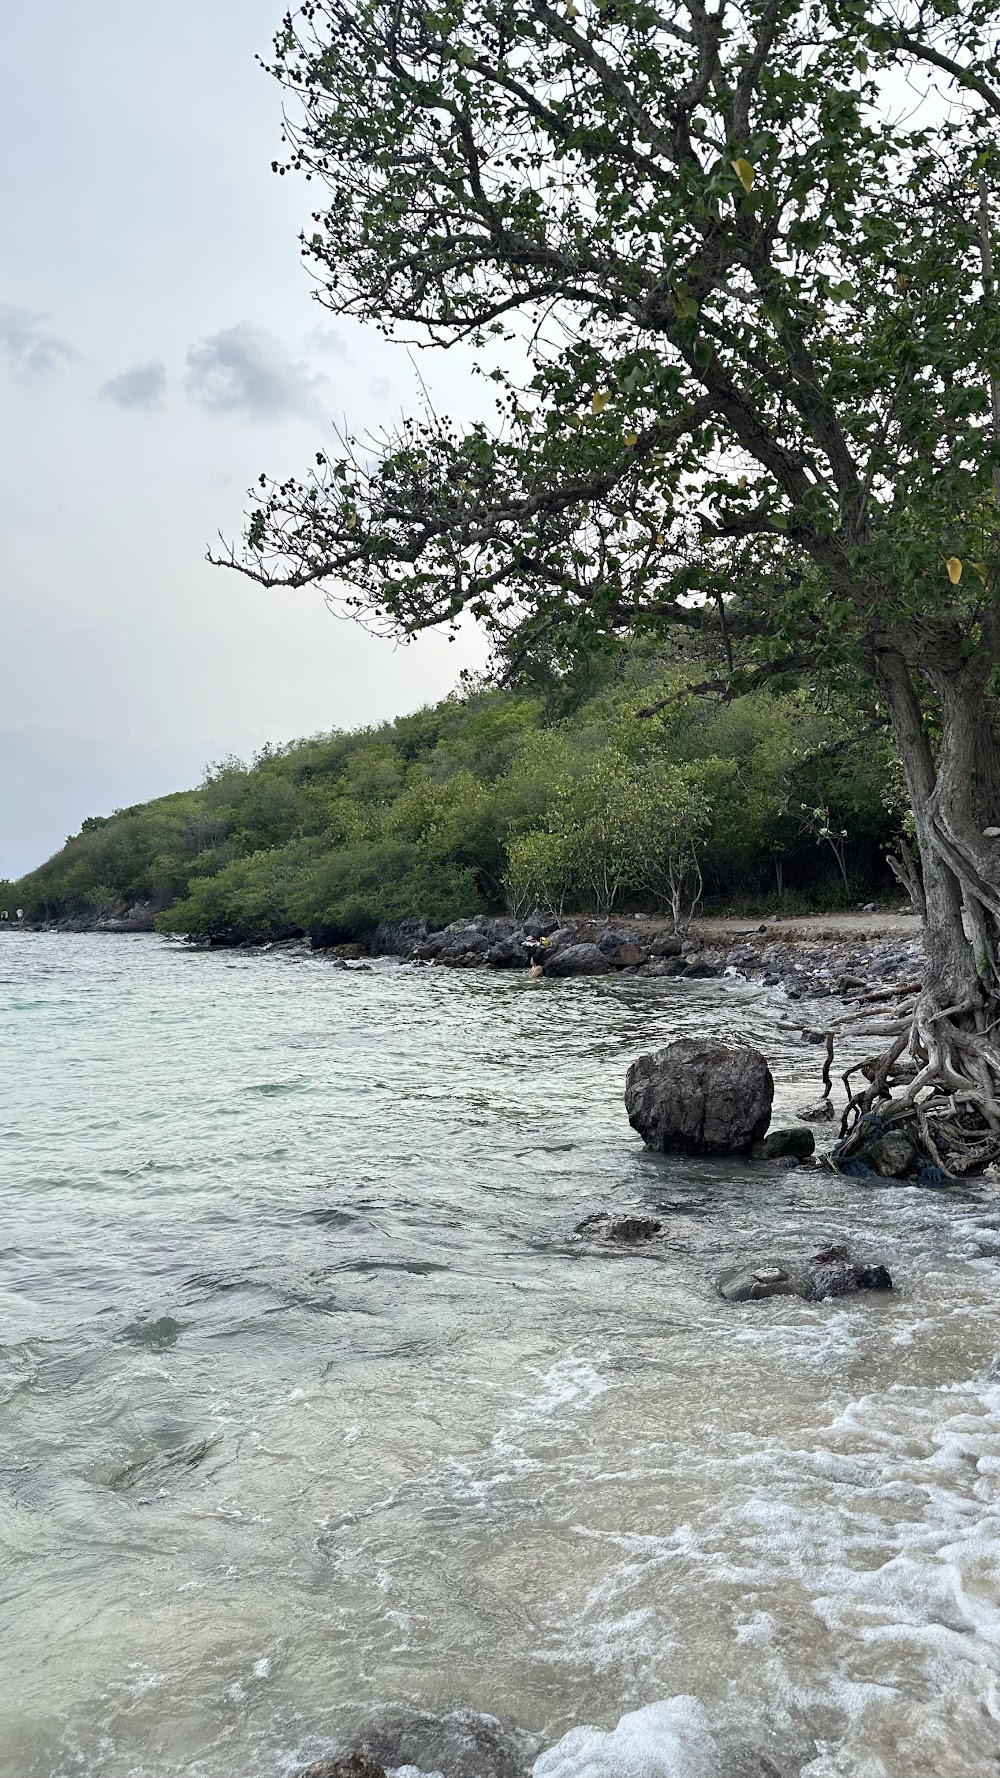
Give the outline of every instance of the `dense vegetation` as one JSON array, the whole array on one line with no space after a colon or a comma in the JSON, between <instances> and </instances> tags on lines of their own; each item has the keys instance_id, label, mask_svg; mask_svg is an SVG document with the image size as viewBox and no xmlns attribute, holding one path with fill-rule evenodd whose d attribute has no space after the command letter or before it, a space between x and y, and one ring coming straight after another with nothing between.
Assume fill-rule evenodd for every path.
<instances>
[{"instance_id":1,"label":"dense vegetation","mask_svg":"<svg viewBox=\"0 0 1000 1778\"><path fill-rule=\"evenodd\" d=\"M323 943L365 938L379 921L418 913L439 924L487 908L525 910L535 903L599 912L662 907L684 914L703 881L707 901L720 907L849 905L886 886L885 852L901 826L901 806L890 749L850 707L819 709L799 688L751 693L725 704L693 694L676 697L652 718L638 712L694 674L657 656L623 649L578 663L570 673L528 676L513 690L482 685L378 728L332 734L264 750L249 767L233 759L208 769L201 787L86 821L58 854L9 889L6 905L22 905L29 920L95 917L137 902L152 902L162 930L207 935L219 941L260 940L307 932Z\"/></svg>"}]
</instances>

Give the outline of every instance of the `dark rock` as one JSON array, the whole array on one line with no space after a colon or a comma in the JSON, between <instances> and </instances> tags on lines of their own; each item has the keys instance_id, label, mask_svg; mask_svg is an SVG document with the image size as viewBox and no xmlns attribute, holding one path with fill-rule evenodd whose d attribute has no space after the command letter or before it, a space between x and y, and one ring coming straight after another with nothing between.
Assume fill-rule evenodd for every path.
<instances>
[{"instance_id":1,"label":"dark rock","mask_svg":"<svg viewBox=\"0 0 1000 1778\"><path fill-rule=\"evenodd\" d=\"M803 1164L799 1158L793 1155L781 1155L775 1159L770 1163L775 1170L788 1171L795 1170Z\"/></svg>"},{"instance_id":2,"label":"dark rock","mask_svg":"<svg viewBox=\"0 0 1000 1778\"><path fill-rule=\"evenodd\" d=\"M517 933L523 934L523 929L510 916L477 915L470 924L492 944L500 943Z\"/></svg>"},{"instance_id":3,"label":"dark rock","mask_svg":"<svg viewBox=\"0 0 1000 1778\"><path fill-rule=\"evenodd\" d=\"M800 1160L810 1157L815 1151L815 1138L811 1130L802 1126L771 1130L752 1150L755 1158L771 1161L784 1157Z\"/></svg>"},{"instance_id":4,"label":"dark rock","mask_svg":"<svg viewBox=\"0 0 1000 1778\"><path fill-rule=\"evenodd\" d=\"M524 934L518 932L491 945L487 953L487 963L492 968L523 968L527 966L528 956Z\"/></svg>"},{"instance_id":5,"label":"dark rock","mask_svg":"<svg viewBox=\"0 0 1000 1778\"><path fill-rule=\"evenodd\" d=\"M424 1711L380 1724L365 1734L365 1746L389 1769L412 1765L423 1772L443 1772L447 1778L526 1778L538 1744L518 1730L513 1729L491 1716L461 1709L440 1717Z\"/></svg>"},{"instance_id":6,"label":"dark rock","mask_svg":"<svg viewBox=\"0 0 1000 1778\"><path fill-rule=\"evenodd\" d=\"M530 936L540 938L552 933L559 927L559 920L553 915L544 913L536 907L523 923L525 932Z\"/></svg>"},{"instance_id":7,"label":"dark rock","mask_svg":"<svg viewBox=\"0 0 1000 1778\"><path fill-rule=\"evenodd\" d=\"M805 1042L813 1044L825 1044L827 1039L826 1032L810 1029L804 1029L802 1035Z\"/></svg>"},{"instance_id":8,"label":"dark rock","mask_svg":"<svg viewBox=\"0 0 1000 1778\"><path fill-rule=\"evenodd\" d=\"M438 952L435 959L437 963L453 967L466 967L485 961L491 948L489 937L470 926L447 932L446 942Z\"/></svg>"},{"instance_id":9,"label":"dark rock","mask_svg":"<svg viewBox=\"0 0 1000 1778\"><path fill-rule=\"evenodd\" d=\"M758 1300L775 1296L806 1296L808 1281L800 1274L796 1274L780 1265L756 1267L739 1267L720 1276L717 1287L720 1295L727 1301L739 1302Z\"/></svg>"},{"instance_id":10,"label":"dark rock","mask_svg":"<svg viewBox=\"0 0 1000 1778\"><path fill-rule=\"evenodd\" d=\"M554 955L545 954L545 974L555 976L594 975L609 973L612 967L595 944L571 944L559 947Z\"/></svg>"},{"instance_id":11,"label":"dark rock","mask_svg":"<svg viewBox=\"0 0 1000 1778\"><path fill-rule=\"evenodd\" d=\"M185 1325L169 1316L164 1316L153 1321L139 1320L125 1326L117 1337L122 1340L151 1351L164 1351L175 1345Z\"/></svg>"},{"instance_id":12,"label":"dark rock","mask_svg":"<svg viewBox=\"0 0 1000 1778\"><path fill-rule=\"evenodd\" d=\"M831 1099L824 1099L811 1106L798 1108L796 1115L805 1121L814 1122L822 1122L833 1121L835 1114Z\"/></svg>"},{"instance_id":13,"label":"dark rock","mask_svg":"<svg viewBox=\"0 0 1000 1778\"><path fill-rule=\"evenodd\" d=\"M891 1277L884 1265L857 1262L845 1246L836 1245L814 1254L809 1263L809 1300L816 1300L862 1290L885 1291L893 1289Z\"/></svg>"},{"instance_id":14,"label":"dark rock","mask_svg":"<svg viewBox=\"0 0 1000 1778\"><path fill-rule=\"evenodd\" d=\"M424 961L435 961L448 942L448 934L442 930L428 934L426 939L416 944L413 949L414 958Z\"/></svg>"},{"instance_id":15,"label":"dark rock","mask_svg":"<svg viewBox=\"0 0 1000 1778\"><path fill-rule=\"evenodd\" d=\"M374 1758L363 1752L354 1752L345 1756L321 1759L298 1771L293 1778L386 1778L385 1768Z\"/></svg>"},{"instance_id":16,"label":"dark rock","mask_svg":"<svg viewBox=\"0 0 1000 1778\"><path fill-rule=\"evenodd\" d=\"M814 1302L831 1297L863 1291L884 1291L893 1289L889 1271L883 1265L857 1261L844 1246L833 1246L815 1253L803 1266L779 1264L736 1267L720 1276L717 1287L724 1299L731 1302L753 1301L774 1296L795 1296Z\"/></svg>"},{"instance_id":17,"label":"dark rock","mask_svg":"<svg viewBox=\"0 0 1000 1778\"><path fill-rule=\"evenodd\" d=\"M647 1146L657 1151L702 1154L738 1154L747 1152L767 1131L773 1097L773 1080L764 1056L750 1047L731 1047L712 1041L681 1039L652 1054L643 1055L627 1070L625 1100L630 1123L639 1132Z\"/></svg>"},{"instance_id":18,"label":"dark rock","mask_svg":"<svg viewBox=\"0 0 1000 1778\"><path fill-rule=\"evenodd\" d=\"M717 966L699 959L695 959L686 963L683 972L684 979L705 979L718 977L721 972Z\"/></svg>"},{"instance_id":19,"label":"dark rock","mask_svg":"<svg viewBox=\"0 0 1000 1778\"><path fill-rule=\"evenodd\" d=\"M409 956L414 947L424 943L428 937L428 921L419 917L412 917L396 922L382 922L376 927L371 946L373 955L384 955Z\"/></svg>"},{"instance_id":20,"label":"dark rock","mask_svg":"<svg viewBox=\"0 0 1000 1778\"><path fill-rule=\"evenodd\" d=\"M662 1223L653 1218L632 1214L616 1217L600 1212L586 1218L576 1226L576 1233L621 1242L634 1242L648 1240L660 1232L662 1228Z\"/></svg>"},{"instance_id":21,"label":"dark rock","mask_svg":"<svg viewBox=\"0 0 1000 1778\"><path fill-rule=\"evenodd\" d=\"M649 953L637 934L633 932L607 929L599 934L596 941L598 948L614 968L619 969L637 966L645 962Z\"/></svg>"},{"instance_id":22,"label":"dark rock","mask_svg":"<svg viewBox=\"0 0 1000 1778\"><path fill-rule=\"evenodd\" d=\"M681 955L682 945L682 939L677 934L665 934L653 939L649 946L650 955L658 958L667 957L675 957Z\"/></svg>"},{"instance_id":23,"label":"dark rock","mask_svg":"<svg viewBox=\"0 0 1000 1778\"><path fill-rule=\"evenodd\" d=\"M918 1169L921 1163L921 1157L914 1143L901 1131L891 1131L879 1136L860 1151L860 1157L872 1170L885 1177L896 1178L908 1177Z\"/></svg>"},{"instance_id":24,"label":"dark rock","mask_svg":"<svg viewBox=\"0 0 1000 1778\"><path fill-rule=\"evenodd\" d=\"M576 943L578 938L578 928L572 924L559 926L547 936L542 938L540 942L546 954L553 953L557 950Z\"/></svg>"},{"instance_id":25,"label":"dark rock","mask_svg":"<svg viewBox=\"0 0 1000 1778\"><path fill-rule=\"evenodd\" d=\"M786 1774L765 1754L758 1749L744 1745L720 1746L720 1762L717 1778L786 1778Z\"/></svg>"},{"instance_id":26,"label":"dark rock","mask_svg":"<svg viewBox=\"0 0 1000 1778\"><path fill-rule=\"evenodd\" d=\"M844 974L835 982L835 993L843 995L847 995L856 990L865 988L867 984L862 978L849 974Z\"/></svg>"}]
</instances>

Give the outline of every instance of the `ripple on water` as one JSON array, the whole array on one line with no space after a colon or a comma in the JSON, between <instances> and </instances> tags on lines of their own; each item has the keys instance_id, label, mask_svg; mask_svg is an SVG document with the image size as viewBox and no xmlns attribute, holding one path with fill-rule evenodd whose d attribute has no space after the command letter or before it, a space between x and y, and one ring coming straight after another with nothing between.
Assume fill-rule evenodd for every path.
<instances>
[{"instance_id":1,"label":"ripple on water","mask_svg":"<svg viewBox=\"0 0 1000 1778\"><path fill-rule=\"evenodd\" d=\"M620 1099L625 1068L637 1052L686 1032L757 1041L773 1058L779 1118L793 1113L818 1065L776 997L732 983L683 984L617 979L530 987L518 978L380 966L359 974L281 955L191 953L152 936L0 935L0 1071L19 1088L3 1152L4 1263L0 1296L0 1568L5 1685L0 1702L1 1778L269 1778L394 1719L397 1756L452 1778L501 1778L498 1747L540 1778L661 1778L779 1770L826 1778L971 1778L993 1772L1000 1739L1000 1399L995 1188L942 1193L647 1155L628 1129ZM722 1265L776 1251L792 1260L836 1239L888 1260L898 1287L887 1299L725 1305L713 1290ZM663 1219L655 1251L602 1251L573 1233L583 1217L610 1205Z\"/></svg>"}]
</instances>

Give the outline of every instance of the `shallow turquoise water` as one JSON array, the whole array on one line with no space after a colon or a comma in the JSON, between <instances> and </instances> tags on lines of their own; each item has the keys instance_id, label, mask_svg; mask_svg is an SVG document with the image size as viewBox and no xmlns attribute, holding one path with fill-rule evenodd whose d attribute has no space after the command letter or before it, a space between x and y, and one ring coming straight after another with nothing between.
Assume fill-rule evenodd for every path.
<instances>
[{"instance_id":1,"label":"shallow turquoise water","mask_svg":"<svg viewBox=\"0 0 1000 1778\"><path fill-rule=\"evenodd\" d=\"M347 971L284 953L202 953L144 936L0 934L0 1679L0 1772L7 1778L275 1778L393 1709L490 1711L549 1747L578 1722L613 1725L623 1711L692 1692L720 1732L739 1733L816 1778L947 1778L996 1772L999 1752L1000 1396L988 1370L998 1346L998 1206L991 1183L959 1196L647 1156L628 1128L621 1102L624 1069L637 1052L690 1030L756 1040L772 1058L785 1111L810 1094L817 1056L789 1028L785 1002L742 985L603 980L533 986L523 978L389 966ZM723 1306L711 1285L724 1262L846 1237L890 1264L900 1288L887 1300ZM574 1224L596 1207L664 1203L667 1234L653 1251L608 1255L575 1239Z\"/></svg>"}]
</instances>

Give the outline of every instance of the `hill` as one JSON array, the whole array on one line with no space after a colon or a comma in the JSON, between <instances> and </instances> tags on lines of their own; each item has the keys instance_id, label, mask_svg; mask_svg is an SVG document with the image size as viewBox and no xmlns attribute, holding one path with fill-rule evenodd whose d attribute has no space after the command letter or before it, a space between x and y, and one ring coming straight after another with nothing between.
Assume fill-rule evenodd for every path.
<instances>
[{"instance_id":1,"label":"hill","mask_svg":"<svg viewBox=\"0 0 1000 1778\"><path fill-rule=\"evenodd\" d=\"M755 692L725 705L683 690L692 673L663 658L621 650L570 674L509 690L481 685L379 727L322 735L263 750L249 765L232 758L208 768L201 786L87 820L56 855L14 884L0 884L0 906L22 906L29 922L97 922L138 907L162 929L232 943L310 934L317 943L364 939L379 921L418 912L438 924L484 909L564 904L594 911L687 904L703 879L707 907L780 907L787 912L848 906L886 888L885 850L896 841L903 815L889 746L851 706L819 709L801 689ZM652 719L638 712L671 692L677 695Z\"/></svg>"}]
</instances>

